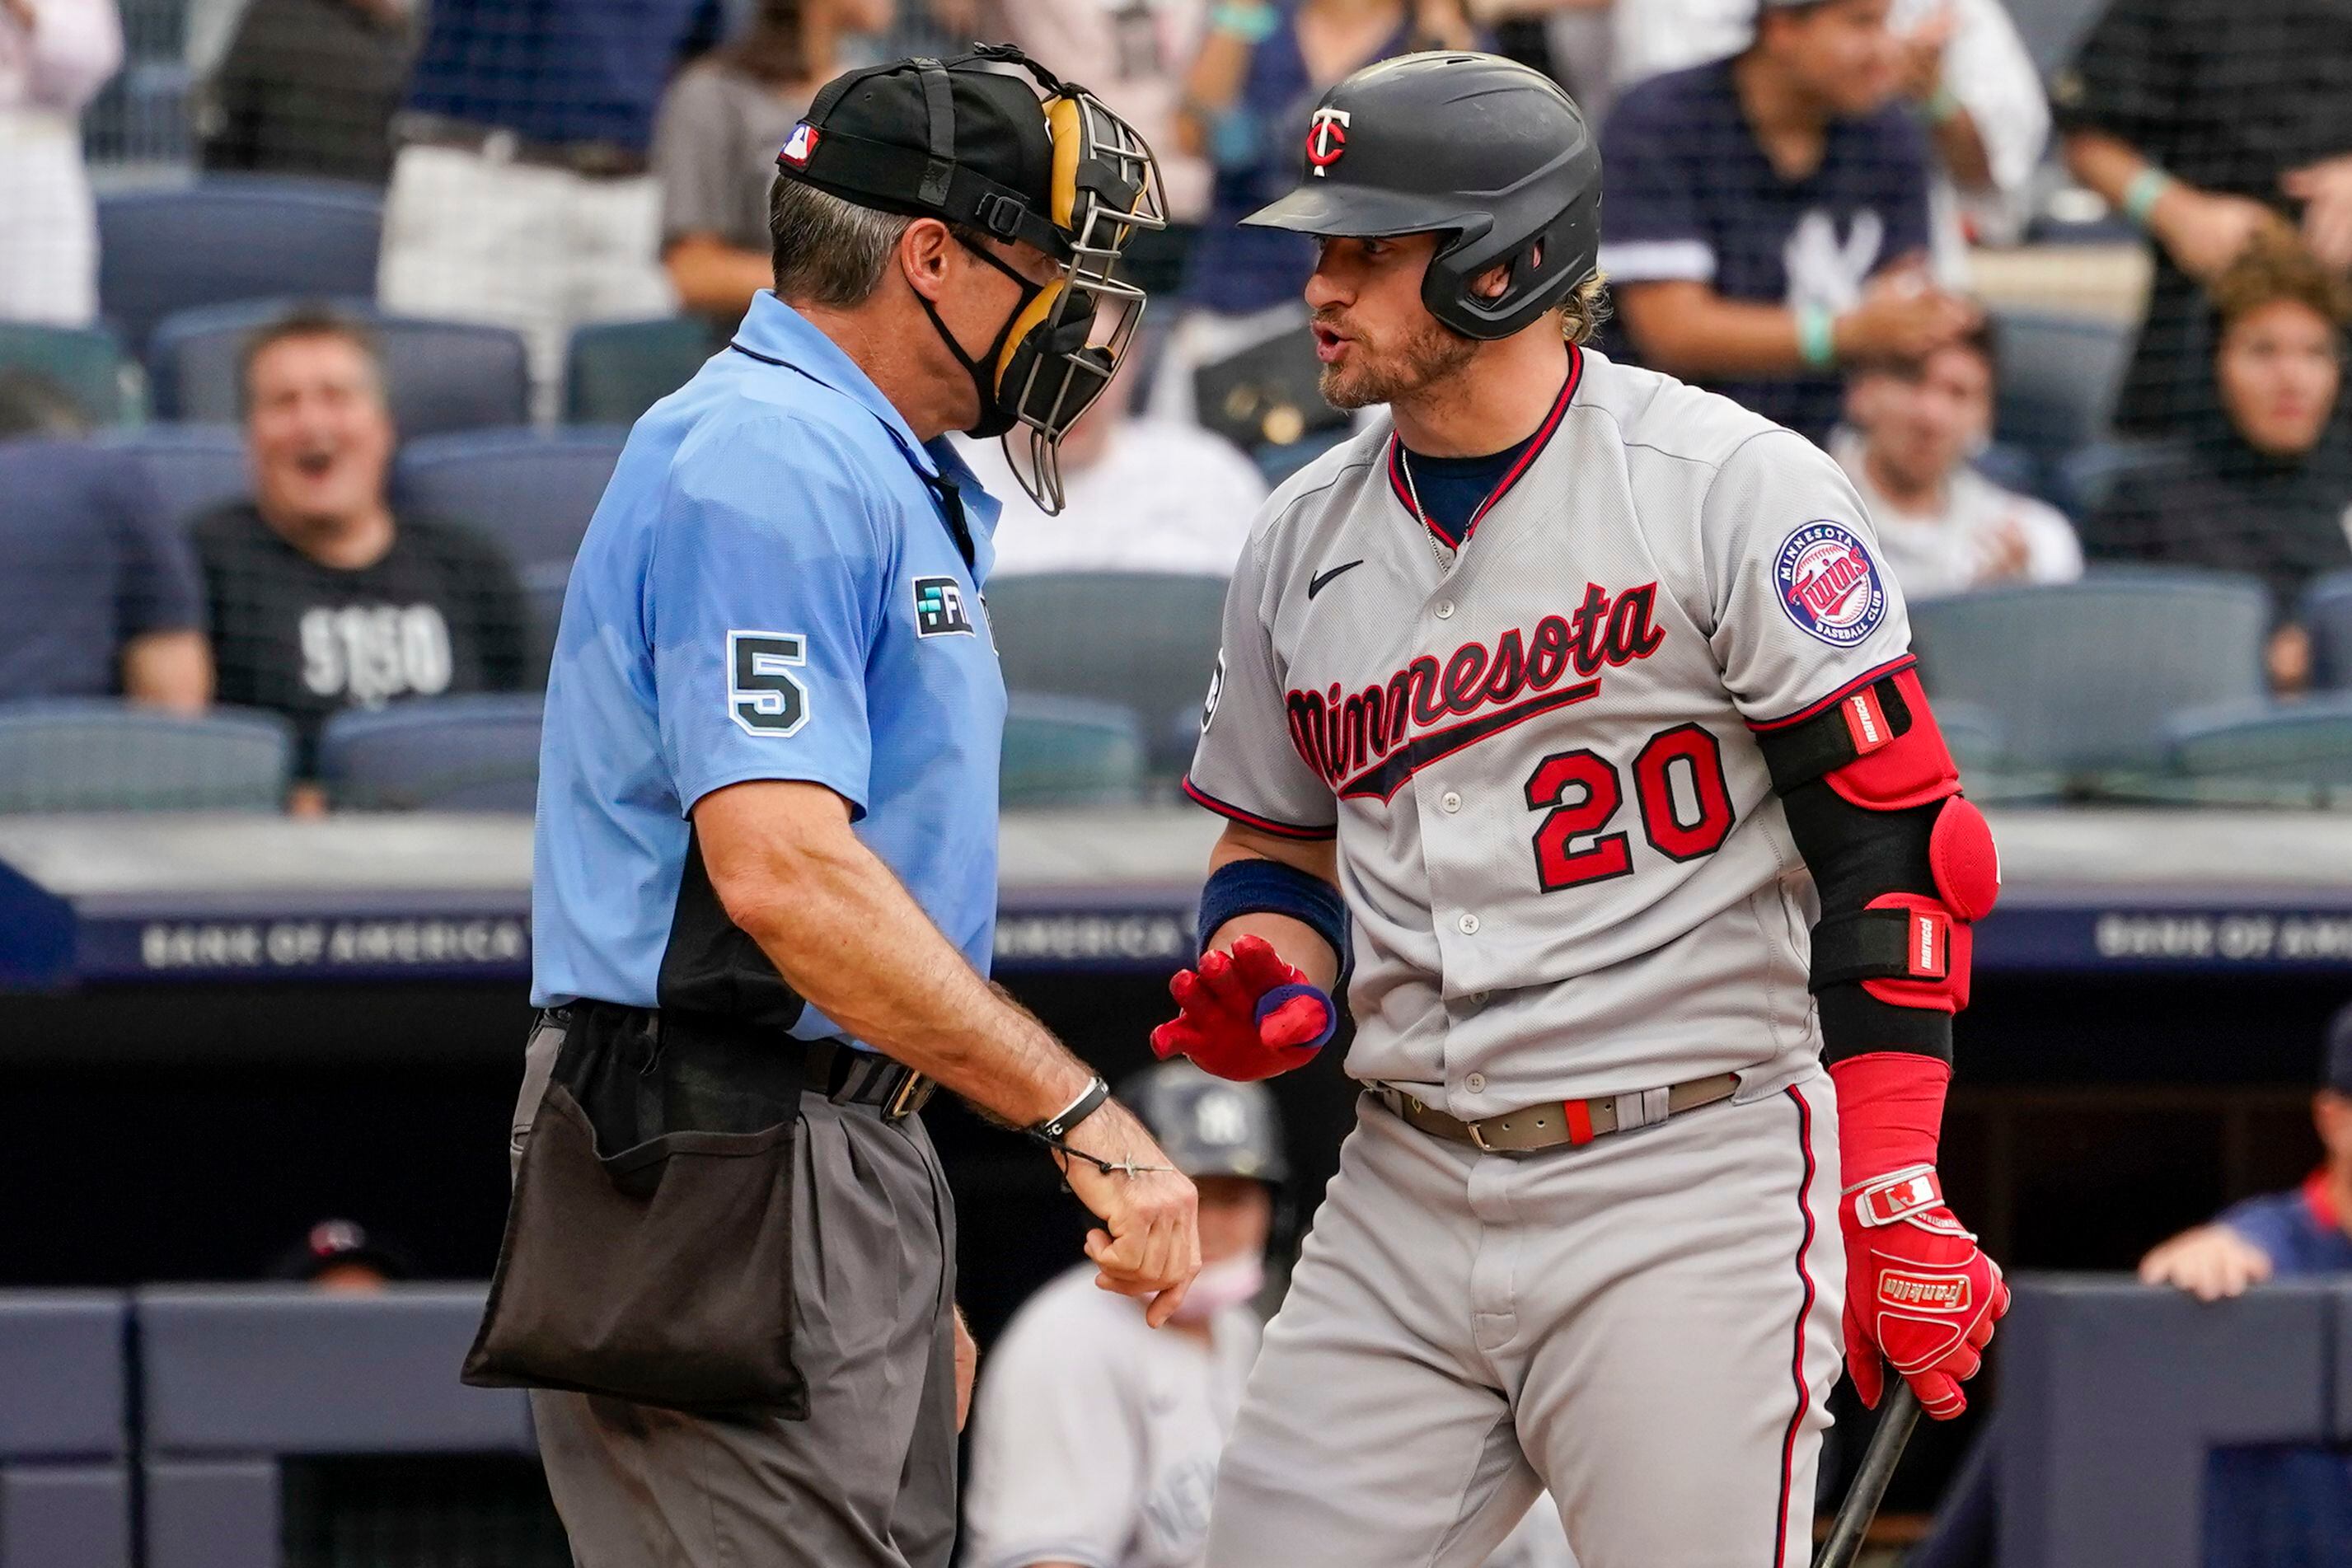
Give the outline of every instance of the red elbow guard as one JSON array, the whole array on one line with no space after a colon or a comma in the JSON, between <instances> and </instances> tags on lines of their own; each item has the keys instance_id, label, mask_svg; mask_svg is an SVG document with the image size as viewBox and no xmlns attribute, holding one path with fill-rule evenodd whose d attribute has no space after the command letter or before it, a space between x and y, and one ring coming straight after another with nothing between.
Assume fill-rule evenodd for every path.
<instances>
[{"instance_id":1,"label":"red elbow guard","mask_svg":"<svg viewBox=\"0 0 2352 1568\"><path fill-rule=\"evenodd\" d=\"M1915 670L1906 667L1842 695L1835 706L1794 727L1760 736L1777 786L1784 796L1819 780L1846 809L1809 814L1813 841L1799 841L1820 878L1825 864L1840 868L1824 883L1824 915L1814 930L1813 988L1851 982L1882 1003L1951 1014L1968 1005L1973 923L1992 910L2000 883L1996 848L1983 814L1961 795L1958 768L1937 728ZM1916 885L1922 824L1928 886Z\"/></svg>"},{"instance_id":2,"label":"red elbow guard","mask_svg":"<svg viewBox=\"0 0 2352 1568\"><path fill-rule=\"evenodd\" d=\"M1915 667L1907 665L1843 693L1832 704L1798 719L1753 727L1777 790L1784 798L1818 780L1847 804L1870 812L1903 812L1958 795L1961 788L1958 767L1939 730Z\"/></svg>"},{"instance_id":3,"label":"red elbow guard","mask_svg":"<svg viewBox=\"0 0 2352 1568\"><path fill-rule=\"evenodd\" d=\"M1929 840L1929 863L1936 896L1894 892L1872 899L1861 916L1882 928L1865 945L1874 950L1853 960L1869 971L1855 974L1866 993L1888 1004L1955 1013L1968 1005L1972 954L1972 924L1992 909L2000 891L1997 851L1987 821L1974 804L1957 795L1944 800ZM1899 958L1892 957L1890 940L1899 922L1901 947Z\"/></svg>"}]
</instances>

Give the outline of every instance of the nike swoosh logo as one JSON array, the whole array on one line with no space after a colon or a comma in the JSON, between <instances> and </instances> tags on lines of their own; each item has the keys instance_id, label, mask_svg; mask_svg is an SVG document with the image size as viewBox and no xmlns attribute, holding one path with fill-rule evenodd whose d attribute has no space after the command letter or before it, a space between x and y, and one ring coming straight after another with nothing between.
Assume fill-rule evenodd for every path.
<instances>
[{"instance_id":1,"label":"nike swoosh logo","mask_svg":"<svg viewBox=\"0 0 2352 1568\"><path fill-rule=\"evenodd\" d=\"M1362 558L1359 558L1311 577L1306 595L1310 601L1336 578L1363 563Z\"/></svg>"}]
</instances>

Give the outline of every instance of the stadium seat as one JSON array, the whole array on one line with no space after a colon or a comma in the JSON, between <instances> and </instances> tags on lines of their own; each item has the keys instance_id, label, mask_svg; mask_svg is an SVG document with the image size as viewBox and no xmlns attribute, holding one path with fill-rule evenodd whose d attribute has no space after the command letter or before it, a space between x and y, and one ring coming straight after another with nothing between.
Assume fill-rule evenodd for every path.
<instances>
[{"instance_id":1,"label":"stadium seat","mask_svg":"<svg viewBox=\"0 0 2352 1568\"><path fill-rule=\"evenodd\" d=\"M2120 476L2161 459L2167 449L2165 443L2145 440L2099 440L2069 453L2055 464L2048 497L2078 522L2091 518L2105 506Z\"/></svg>"},{"instance_id":2,"label":"stadium seat","mask_svg":"<svg viewBox=\"0 0 2352 1568\"><path fill-rule=\"evenodd\" d=\"M565 372L565 419L572 423L629 425L656 401L685 383L712 354L715 346L709 324L697 318L677 318L593 324L579 328L570 339Z\"/></svg>"},{"instance_id":3,"label":"stadium seat","mask_svg":"<svg viewBox=\"0 0 2352 1568\"><path fill-rule=\"evenodd\" d=\"M2003 772L2041 778L2054 791L2082 793L2118 789L2158 773L2166 762L2163 724L2171 714L2202 705L2260 696L2264 686L2261 653L2270 620L2266 597L2256 580L2236 575L2110 568L2067 585L1990 591L1914 605L1910 614L1924 681L1936 700L1973 704L1991 714L1999 727Z\"/></svg>"},{"instance_id":4,"label":"stadium seat","mask_svg":"<svg viewBox=\"0 0 2352 1568\"><path fill-rule=\"evenodd\" d=\"M1032 808L1130 804L1141 800L1145 782L1145 750L1141 728L1133 710L1118 704L1015 691L1009 697L999 790L1003 806Z\"/></svg>"},{"instance_id":5,"label":"stadium seat","mask_svg":"<svg viewBox=\"0 0 2352 1568\"><path fill-rule=\"evenodd\" d=\"M625 435L616 429L571 428L551 434L514 430L437 435L405 443L394 467L394 493L404 506L426 515L468 523L497 538L518 562L571 559L614 469Z\"/></svg>"},{"instance_id":6,"label":"stadium seat","mask_svg":"<svg viewBox=\"0 0 2352 1568\"><path fill-rule=\"evenodd\" d=\"M1934 709L1938 727L1959 769L1966 793L1980 804L2029 802L2045 800L2053 793L2050 780L2013 770L2000 717L1978 703L1945 697L1937 701Z\"/></svg>"},{"instance_id":7,"label":"stadium seat","mask_svg":"<svg viewBox=\"0 0 2352 1568\"><path fill-rule=\"evenodd\" d=\"M1939 728L1953 757L1966 775L1975 769L1998 768L2003 758L2005 744L1998 717L1980 705L1962 700L1937 701L1934 710Z\"/></svg>"},{"instance_id":8,"label":"stadium seat","mask_svg":"<svg viewBox=\"0 0 2352 1568\"><path fill-rule=\"evenodd\" d=\"M277 810L282 809L289 786L292 750L291 727L276 715L226 708L192 718L107 700L39 700L0 705L0 812L206 810Z\"/></svg>"},{"instance_id":9,"label":"stadium seat","mask_svg":"<svg viewBox=\"0 0 2352 1568\"><path fill-rule=\"evenodd\" d=\"M2006 442L1991 442L1969 459L1969 466L1992 483L2011 491L2030 495L2041 495L2045 482L2042 466L2033 452Z\"/></svg>"},{"instance_id":10,"label":"stadium seat","mask_svg":"<svg viewBox=\"0 0 2352 1568\"><path fill-rule=\"evenodd\" d=\"M69 329L30 323L0 321L0 374L21 371L43 378L68 394L95 426L135 423L143 407L143 380L138 366L125 357L114 334L105 328Z\"/></svg>"},{"instance_id":11,"label":"stadium seat","mask_svg":"<svg viewBox=\"0 0 2352 1568\"><path fill-rule=\"evenodd\" d=\"M529 384L523 340L509 328L380 316L364 301L340 303L341 312L366 325L381 346L392 412L404 439L457 431L526 424L529 421ZM256 300L178 312L155 327L148 356L156 413L162 418L203 422L232 422L240 418L239 364L244 345L255 331L285 314L296 300Z\"/></svg>"},{"instance_id":12,"label":"stadium seat","mask_svg":"<svg viewBox=\"0 0 2352 1568\"><path fill-rule=\"evenodd\" d=\"M103 445L124 453L144 468L172 518L184 526L215 507L249 497L251 488L248 462L240 431L231 427L152 424L107 434L99 438Z\"/></svg>"},{"instance_id":13,"label":"stadium seat","mask_svg":"<svg viewBox=\"0 0 2352 1568\"><path fill-rule=\"evenodd\" d=\"M2026 449L2045 467L2056 465L2069 452L2107 435L2133 340L2126 326L2093 318L2030 311L1997 311L1994 328L1999 363L1995 431L1997 440Z\"/></svg>"},{"instance_id":14,"label":"stadium seat","mask_svg":"<svg viewBox=\"0 0 2352 1568\"><path fill-rule=\"evenodd\" d=\"M551 435L524 431L488 432L425 438L404 446L393 479L399 501L421 513L469 524L497 538L510 554L530 604L537 648L541 653L551 648L573 554L615 465L626 433L610 428L570 428Z\"/></svg>"},{"instance_id":15,"label":"stadium seat","mask_svg":"<svg viewBox=\"0 0 2352 1568\"><path fill-rule=\"evenodd\" d=\"M1020 574L989 580L987 609L1008 687L1024 692L1048 693L1122 704L1143 716L1155 773L1172 774L1185 767L1220 643L1225 579L1214 576L1142 573L1075 573ZM1179 714L1191 716L1190 727L1173 723Z\"/></svg>"},{"instance_id":16,"label":"stadium seat","mask_svg":"<svg viewBox=\"0 0 2352 1568\"><path fill-rule=\"evenodd\" d=\"M337 715L326 726L320 744L320 772L333 804L340 809L530 811L534 809L541 715L541 696L519 694L457 696L406 701L372 711L354 710Z\"/></svg>"},{"instance_id":17,"label":"stadium seat","mask_svg":"<svg viewBox=\"0 0 2352 1568\"><path fill-rule=\"evenodd\" d=\"M572 559L617 461L626 433L616 429L576 428L548 434L522 430L427 437L404 445L394 467L394 485L398 502L418 513L470 525L498 539L511 556L532 605L542 649L551 646Z\"/></svg>"},{"instance_id":18,"label":"stadium seat","mask_svg":"<svg viewBox=\"0 0 2352 1568\"><path fill-rule=\"evenodd\" d=\"M2338 571L2318 578L2305 590L2297 613L2298 620L2310 634L2313 651L2312 685L2325 689L2352 689L2352 571Z\"/></svg>"},{"instance_id":19,"label":"stadium seat","mask_svg":"<svg viewBox=\"0 0 2352 1568\"><path fill-rule=\"evenodd\" d=\"M2257 699L2193 710L2175 716L2165 730L2172 768L2189 783L2191 797L2204 802L2303 806L2352 802L2352 694L2333 693L2291 701Z\"/></svg>"},{"instance_id":20,"label":"stadium seat","mask_svg":"<svg viewBox=\"0 0 2352 1568\"><path fill-rule=\"evenodd\" d=\"M202 178L187 185L112 192L98 200L100 308L135 352L144 352L152 331L165 317L184 309L269 297L373 297L381 228L381 193L357 185L278 177L223 175Z\"/></svg>"}]
</instances>

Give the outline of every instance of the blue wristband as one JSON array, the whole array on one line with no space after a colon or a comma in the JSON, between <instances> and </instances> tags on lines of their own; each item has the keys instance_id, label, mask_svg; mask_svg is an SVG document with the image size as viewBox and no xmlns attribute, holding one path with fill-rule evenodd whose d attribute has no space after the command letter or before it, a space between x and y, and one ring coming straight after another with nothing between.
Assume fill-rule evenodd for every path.
<instances>
[{"instance_id":1,"label":"blue wristband","mask_svg":"<svg viewBox=\"0 0 2352 1568\"><path fill-rule=\"evenodd\" d=\"M1275 861L1251 858L1227 863L1212 873L1203 887L1199 906L1198 951L1208 952L1213 936L1231 919L1251 913L1274 913L1296 919L1309 926L1328 944L1345 969L1349 952L1347 915L1344 901L1337 889L1316 876Z\"/></svg>"},{"instance_id":2,"label":"blue wristband","mask_svg":"<svg viewBox=\"0 0 2352 1568\"><path fill-rule=\"evenodd\" d=\"M1297 1047L1308 1050L1318 1050L1331 1040L1337 1030L1338 1010L1329 994L1307 982L1276 987L1259 998L1255 1012L1255 1020L1262 1025L1270 1014L1299 997L1311 997L1321 1006L1325 1021L1321 1032L1311 1040L1297 1042Z\"/></svg>"}]
</instances>

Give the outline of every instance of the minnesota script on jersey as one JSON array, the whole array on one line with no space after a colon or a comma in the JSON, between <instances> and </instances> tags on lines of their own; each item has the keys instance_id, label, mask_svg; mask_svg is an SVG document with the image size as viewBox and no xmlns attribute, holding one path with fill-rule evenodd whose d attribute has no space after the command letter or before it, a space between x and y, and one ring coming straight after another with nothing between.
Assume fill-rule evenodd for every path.
<instances>
[{"instance_id":1,"label":"minnesota script on jersey","mask_svg":"<svg viewBox=\"0 0 2352 1568\"><path fill-rule=\"evenodd\" d=\"M1729 1070L1795 1071L1820 1050L1806 979L1812 892L1752 732L1804 718L1909 661L1906 616L1851 485L1818 447L1726 399L1575 350L1567 384L1535 443L1454 556L1416 518L1385 419L1294 476L1265 505L1228 591L1222 651L1187 790L1209 808L1277 835L1337 838L1355 956L1351 1076L1407 1087L1461 1118L1485 1117L1540 1102L1649 1089Z\"/></svg>"}]
</instances>

